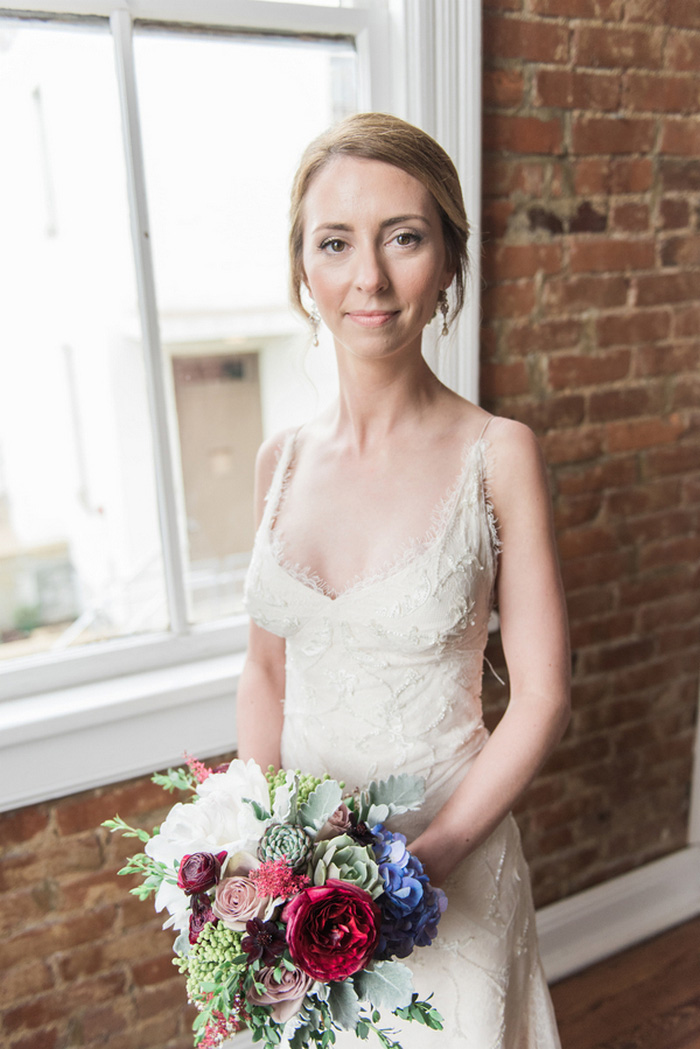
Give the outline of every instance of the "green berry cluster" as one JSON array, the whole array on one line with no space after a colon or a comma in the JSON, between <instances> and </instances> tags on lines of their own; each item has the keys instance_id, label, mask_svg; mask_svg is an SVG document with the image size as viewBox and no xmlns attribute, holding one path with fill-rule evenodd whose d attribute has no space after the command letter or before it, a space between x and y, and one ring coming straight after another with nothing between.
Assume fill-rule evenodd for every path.
<instances>
[{"instance_id":1,"label":"green berry cluster","mask_svg":"<svg viewBox=\"0 0 700 1049\"><path fill-rule=\"evenodd\" d=\"M178 957L177 962L181 973L187 973L187 988L188 996L192 1001L202 998L201 984L206 983L217 982L221 974L216 972L223 967L232 967L235 959L242 954L241 942L245 934L241 932L234 932L220 922L216 924L210 922L204 926L188 955Z\"/></svg>"},{"instance_id":2,"label":"green berry cluster","mask_svg":"<svg viewBox=\"0 0 700 1049\"><path fill-rule=\"evenodd\" d=\"M322 778L303 773L299 769L295 770L298 782L297 804L301 805L306 801L311 793L324 781L331 778L327 772ZM273 765L269 765L266 775L269 784L271 805L274 803L275 792L278 786L282 786L286 781L287 770L281 769L276 771Z\"/></svg>"}]
</instances>

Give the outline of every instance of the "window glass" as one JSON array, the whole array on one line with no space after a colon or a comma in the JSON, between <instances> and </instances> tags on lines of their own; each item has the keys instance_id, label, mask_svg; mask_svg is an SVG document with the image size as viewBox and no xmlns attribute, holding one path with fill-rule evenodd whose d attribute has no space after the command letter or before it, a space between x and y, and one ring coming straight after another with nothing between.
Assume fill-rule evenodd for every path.
<instances>
[{"instance_id":1,"label":"window glass","mask_svg":"<svg viewBox=\"0 0 700 1049\"><path fill-rule=\"evenodd\" d=\"M0 26L0 266L0 660L115 637L160 630L168 626L159 538L152 458L126 194L126 184L112 42L107 30L50 27L7 19Z\"/></svg>"},{"instance_id":2,"label":"window glass","mask_svg":"<svg viewBox=\"0 0 700 1049\"><path fill-rule=\"evenodd\" d=\"M285 41L140 30L135 36L135 51L161 339L171 386L172 430L180 467L181 501L190 613L193 621L208 620L240 611L242 583L253 539L253 473L255 452L263 436L304 420L334 389L332 352L327 345L311 350L308 327L289 310L287 248L289 189L304 146L333 121L355 110L355 53L347 44Z\"/></svg>"}]
</instances>

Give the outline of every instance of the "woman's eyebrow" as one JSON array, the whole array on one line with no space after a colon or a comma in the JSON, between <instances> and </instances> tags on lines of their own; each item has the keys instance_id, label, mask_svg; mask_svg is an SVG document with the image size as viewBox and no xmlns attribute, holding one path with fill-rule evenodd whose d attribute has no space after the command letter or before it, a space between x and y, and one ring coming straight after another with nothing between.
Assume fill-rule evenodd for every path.
<instances>
[{"instance_id":1,"label":"woman's eyebrow","mask_svg":"<svg viewBox=\"0 0 700 1049\"><path fill-rule=\"evenodd\" d=\"M420 221L429 225L429 220L425 215L419 214L409 214L407 215L395 216L382 221L381 228L389 227L411 221ZM350 232L354 228L350 225L345 223L321 222L312 232L317 233L323 230L345 231Z\"/></svg>"}]
</instances>

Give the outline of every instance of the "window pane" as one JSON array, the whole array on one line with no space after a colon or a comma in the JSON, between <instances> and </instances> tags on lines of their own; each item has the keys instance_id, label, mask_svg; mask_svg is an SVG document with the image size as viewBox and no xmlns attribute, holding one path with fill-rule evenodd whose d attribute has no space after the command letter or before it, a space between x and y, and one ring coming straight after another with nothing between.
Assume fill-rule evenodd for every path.
<instances>
[{"instance_id":1,"label":"window pane","mask_svg":"<svg viewBox=\"0 0 700 1049\"><path fill-rule=\"evenodd\" d=\"M129 225L112 43L109 34L100 30L54 29L27 22L0 21L0 138L4 156L0 169L0 376L0 659L165 628L167 621Z\"/></svg>"},{"instance_id":2,"label":"window pane","mask_svg":"<svg viewBox=\"0 0 700 1049\"><path fill-rule=\"evenodd\" d=\"M172 384L173 425L182 464L182 499L187 537L188 585L192 618L197 621L235 613L241 609L241 588L253 536L253 459L262 436L306 418L333 389L333 366L328 346L310 354L308 330L288 307L287 244L289 189L303 148L320 131L355 108L355 52L346 45L141 32L134 38L161 334Z\"/></svg>"}]
</instances>

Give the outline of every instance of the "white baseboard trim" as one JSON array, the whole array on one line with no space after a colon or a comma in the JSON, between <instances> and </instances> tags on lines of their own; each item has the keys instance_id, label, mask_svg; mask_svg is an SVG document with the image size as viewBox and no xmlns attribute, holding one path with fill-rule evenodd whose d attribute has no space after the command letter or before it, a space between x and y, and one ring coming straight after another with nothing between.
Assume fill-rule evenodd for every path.
<instances>
[{"instance_id":1,"label":"white baseboard trim","mask_svg":"<svg viewBox=\"0 0 700 1049\"><path fill-rule=\"evenodd\" d=\"M536 914L541 953L548 980L554 982L639 942L700 914L700 846L694 845L655 862L539 910Z\"/></svg>"}]
</instances>

